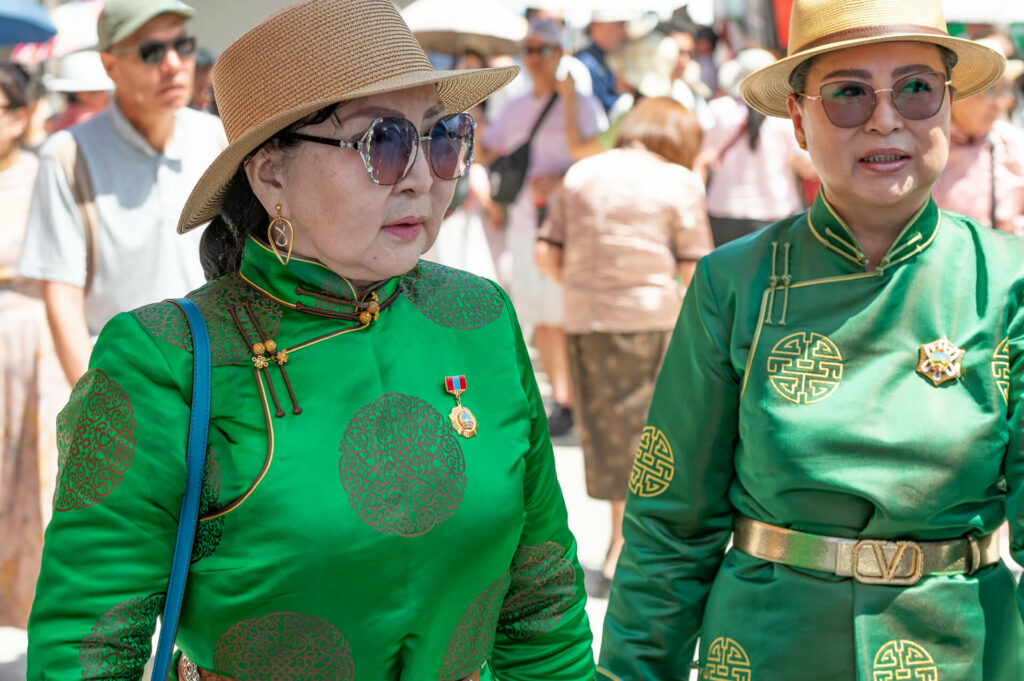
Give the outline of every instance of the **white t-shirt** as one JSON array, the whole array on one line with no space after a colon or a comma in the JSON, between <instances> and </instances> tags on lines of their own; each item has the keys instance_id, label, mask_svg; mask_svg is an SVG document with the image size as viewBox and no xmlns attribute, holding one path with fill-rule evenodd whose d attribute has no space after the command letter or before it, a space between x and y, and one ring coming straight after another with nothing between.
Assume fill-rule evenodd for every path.
<instances>
[{"instance_id":1,"label":"white t-shirt","mask_svg":"<svg viewBox=\"0 0 1024 681\"><path fill-rule=\"evenodd\" d=\"M66 141L63 135L73 134L87 163L96 196L98 256L91 287L85 298L85 317L90 333L95 335L113 315L163 298L182 296L205 282L197 251L203 228L178 236L175 228L186 199L204 171L227 143L219 118L186 107L176 111L173 136L164 153L157 153L112 102L103 112L70 130L58 132L42 145L40 169L33 192L26 234L18 269L23 277L83 286L86 280L86 248L82 219L65 173L50 151Z\"/></svg>"}]
</instances>

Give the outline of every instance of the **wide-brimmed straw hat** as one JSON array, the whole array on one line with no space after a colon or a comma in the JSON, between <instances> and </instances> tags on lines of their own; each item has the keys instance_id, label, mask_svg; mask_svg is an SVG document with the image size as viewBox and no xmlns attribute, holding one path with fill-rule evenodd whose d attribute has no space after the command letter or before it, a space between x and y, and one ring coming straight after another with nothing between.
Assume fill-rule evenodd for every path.
<instances>
[{"instance_id":1,"label":"wide-brimmed straw hat","mask_svg":"<svg viewBox=\"0 0 1024 681\"><path fill-rule=\"evenodd\" d=\"M940 0L795 0L791 14L788 56L748 77L741 85L742 95L749 105L767 115L789 117L786 101L791 92L789 77L795 68L812 57L842 49L868 44L903 41L932 43L949 49L957 55L958 62L952 73L952 86L956 99L966 97L986 89L999 79L1005 65L1005 58L996 51L972 41L951 37L948 33Z\"/></svg>"},{"instance_id":2,"label":"wide-brimmed straw hat","mask_svg":"<svg viewBox=\"0 0 1024 681\"><path fill-rule=\"evenodd\" d=\"M212 73L215 96L229 144L204 173L185 204L177 229L181 234L218 216L225 189L245 158L283 128L332 103L434 83L448 113L466 111L512 80L519 71L518 66L462 71L435 71L391 0L304 0L274 13L227 48L217 61Z\"/></svg>"}]
</instances>

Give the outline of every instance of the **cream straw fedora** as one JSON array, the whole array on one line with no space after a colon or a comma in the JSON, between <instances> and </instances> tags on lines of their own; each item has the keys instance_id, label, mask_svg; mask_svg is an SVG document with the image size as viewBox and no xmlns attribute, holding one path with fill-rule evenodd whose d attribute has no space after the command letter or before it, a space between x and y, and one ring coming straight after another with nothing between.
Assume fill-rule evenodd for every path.
<instances>
[{"instance_id":1,"label":"cream straw fedora","mask_svg":"<svg viewBox=\"0 0 1024 681\"><path fill-rule=\"evenodd\" d=\"M448 112L465 111L514 79L519 67L438 72L433 67L391 0L302 0L275 13L230 45L217 60L212 75L216 100L229 143L203 175L188 198L176 228L181 234L218 216L225 189L245 157L280 130L331 103L433 83Z\"/></svg>"},{"instance_id":2,"label":"cream straw fedora","mask_svg":"<svg viewBox=\"0 0 1024 681\"><path fill-rule=\"evenodd\" d=\"M952 85L956 99L969 96L986 89L999 80L1005 65L1005 58L996 51L974 42L949 36L940 0L795 0L791 13L788 56L752 74L741 83L742 96L749 105L766 115L788 117L786 101L790 94L789 75L803 62L820 54L871 43L904 41L928 42L948 48L960 58L952 74Z\"/></svg>"}]
</instances>

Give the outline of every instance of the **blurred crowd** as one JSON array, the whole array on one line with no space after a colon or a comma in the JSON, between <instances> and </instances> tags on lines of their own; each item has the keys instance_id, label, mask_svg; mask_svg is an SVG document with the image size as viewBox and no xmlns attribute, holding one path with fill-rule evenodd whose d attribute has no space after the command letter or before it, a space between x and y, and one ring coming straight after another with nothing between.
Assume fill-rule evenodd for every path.
<instances>
[{"instance_id":1,"label":"blurred crowd","mask_svg":"<svg viewBox=\"0 0 1024 681\"><path fill-rule=\"evenodd\" d=\"M474 164L461 183L438 240L424 257L498 280L507 290L552 387L548 426L556 437L575 427L586 456L588 493L612 503L612 544L594 592L606 590L621 546L621 521L629 471L657 372L696 261L712 249L801 211L813 201L819 186L809 154L797 144L789 120L768 118L745 105L738 90L745 76L777 59L775 54L692 22L684 11L661 23L623 12L595 11L581 39L557 11L527 10L528 29L515 54L460 53L456 69L519 63L524 70L513 84L471 111L478 124ZM56 420L73 384L86 369L92 340L114 314L160 298L181 295L203 284L197 233L178 237L173 227L191 188L225 143L209 74L216 58L189 33L190 11L183 9L139 35L138 26L100 26L98 50L72 53L42 69L0 62L0 226L0 340L4 369L0 403L3 437L0 484L0 626L25 626L57 469ZM980 37L1010 58L1005 78L988 91L953 104L950 163L934 190L937 203L997 229L1024 236L1024 112L1020 82L1024 68L1008 38L995 34ZM500 172L518 161L521 185Z\"/></svg>"}]
</instances>

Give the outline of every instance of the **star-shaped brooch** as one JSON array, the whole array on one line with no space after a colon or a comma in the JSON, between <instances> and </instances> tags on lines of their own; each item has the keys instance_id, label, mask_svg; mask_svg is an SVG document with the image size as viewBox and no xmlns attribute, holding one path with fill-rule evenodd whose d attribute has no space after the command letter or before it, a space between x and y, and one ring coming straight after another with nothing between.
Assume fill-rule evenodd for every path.
<instances>
[{"instance_id":1,"label":"star-shaped brooch","mask_svg":"<svg viewBox=\"0 0 1024 681\"><path fill-rule=\"evenodd\" d=\"M953 381L961 378L961 361L965 353L963 349L956 347L945 336L937 340L921 346L917 371L932 381L934 385L938 386L948 381Z\"/></svg>"}]
</instances>

